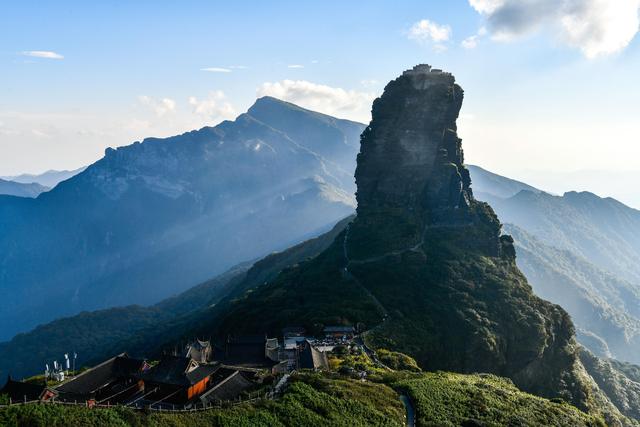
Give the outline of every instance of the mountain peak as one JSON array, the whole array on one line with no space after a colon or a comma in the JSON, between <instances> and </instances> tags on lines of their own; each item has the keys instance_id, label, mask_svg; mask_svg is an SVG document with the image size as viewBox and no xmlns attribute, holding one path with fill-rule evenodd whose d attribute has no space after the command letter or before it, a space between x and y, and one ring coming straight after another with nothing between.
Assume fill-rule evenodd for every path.
<instances>
[{"instance_id":1,"label":"mountain peak","mask_svg":"<svg viewBox=\"0 0 640 427\"><path fill-rule=\"evenodd\" d=\"M387 85L382 96L373 103L373 120L363 133L357 163L357 216L322 254L285 272L242 300L219 306L219 316L211 320L222 334L263 330L275 331L292 324L303 324L308 330L336 322L365 325L367 344L410 354L424 369L466 372L488 372L510 377L518 386L543 396L562 398L584 408L588 399L584 385L575 373L577 361L572 323L568 315L560 308L537 298L514 262L513 238L500 235L500 223L490 206L474 199L455 124L464 94L452 75L421 65L404 73Z\"/></svg>"},{"instance_id":2,"label":"mountain peak","mask_svg":"<svg viewBox=\"0 0 640 427\"><path fill-rule=\"evenodd\" d=\"M268 111L270 115L276 112L288 111L297 111L312 114L320 114L313 111L305 109L295 104L270 96L264 96L257 99L247 112L249 114L258 118L259 118Z\"/></svg>"},{"instance_id":3,"label":"mountain peak","mask_svg":"<svg viewBox=\"0 0 640 427\"><path fill-rule=\"evenodd\" d=\"M454 75L419 64L388 84L382 96L374 102L371 125L363 132L361 148L356 173L358 208L358 217L368 231L361 233L370 248L379 247L386 250L418 244L423 237L426 227L460 225L481 222L490 225L483 239L489 255L496 255L499 251L499 223L492 211L478 216L473 207L479 204L473 198L469 173L464 164L461 141L456 132L456 121L462 104L464 92L455 82ZM356 225L354 234L360 234Z\"/></svg>"}]
</instances>

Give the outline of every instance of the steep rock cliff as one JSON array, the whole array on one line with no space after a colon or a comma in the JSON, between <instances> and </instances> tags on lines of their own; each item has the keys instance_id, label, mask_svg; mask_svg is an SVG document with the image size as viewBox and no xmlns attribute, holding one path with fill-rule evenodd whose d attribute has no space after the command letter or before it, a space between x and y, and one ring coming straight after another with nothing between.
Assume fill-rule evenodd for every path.
<instances>
[{"instance_id":1,"label":"steep rock cliff","mask_svg":"<svg viewBox=\"0 0 640 427\"><path fill-rule=\"evenodd\" d=\"M516 264L512 238L500 234L500 222L488 204L476 201L471 191L469 174L463 163L461 141L456 132L456 122L464 94L452 75L421 64L388 84L383 95L373 103L373 120L363 133L356 174L358 209L356 218L328 249L315 258L282 272L279 277L240 298L223 302L204 330L214 327L221 333L267 331L276 332L286 324L304 324L311 332L334 322L357 324L367 331L364 337L371 345L396 349L411 354L425 369L464 372L489 372L509 377L522 389L547 397L560 397L584 409L590 406L590 386L584 379L578 359L572 322L564 310L535 296Z\"/></svg>"}]
</instances>

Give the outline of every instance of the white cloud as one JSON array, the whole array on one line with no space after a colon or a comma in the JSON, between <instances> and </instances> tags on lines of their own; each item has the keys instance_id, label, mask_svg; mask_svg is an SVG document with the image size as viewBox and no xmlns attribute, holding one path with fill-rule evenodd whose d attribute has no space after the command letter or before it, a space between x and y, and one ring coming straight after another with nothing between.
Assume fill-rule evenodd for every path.
<instances>
[{"instance_id":1,"label":"white cloud","mask_svg":"<svg viewBox=\"0 0 640 427\"><path fill-rule=\"evenodd\" d=\"M51 59L57 59L59 60L64 58L64 56L55 52L51 51L23 51L22 54L24 56Z\"/></svg>"},{"instance_id":2,"label":"white cloud","mask_svg":"<svg viewBox=\"0 0 640 427\"><path fill-rule=\"evenodd\" d=\"M589 59L616 53L624 49L631 41L639 30L640 24L639 12L640 0L531 0L527 1L515 0L469 0L470 5L477 11L486 16L493 38L499 40L509 40L544 29L549 31L562 42L567 45L579 49Z\"/></svg>"},{"instance_id":3,"label":"white cloud","mask_svg":"<svg viewBox=\"0 0 640 427\"><path fill-rule=\"evenodd\" d=\"M372 93L366 93L323 85L301 80L285 80L278 82L267 82L257 89L257 96L271 96L294 103L306 108L328 114L365 122L369 122L372 101L376 96Z\"/></svg>"},{"instance_id":4,"label":"white cloud","mask_svg":"<svg viewBox=\"0 0 640 427\"><path fill-rule=\"evenodd\" d=\"M299 69L304 68L304 65L298 64L291 64L286 67L294 69Z\"/></svg>"},{"instance_id":5,"label":"white cloud","mask_svg":"<svg viewBox=\"0 0 640 427\"><path fill-rule=\"evenodd\" d=\"M202 117L209 121L220 119L226 119L234 117L236 113L234 108L228 101L225 95L222 91L211 91L206 99L199 99L194 96L188 97L188 102L192 109L193 113Z\"/></svg>"},{"instance_id":6,"label":"white cloud","mask_svg":"<svg viewBox=\"0 0 640 427\"><path fill-rule=\"evenodd\" d=\"M494 12L499 8L502 7L505 1L503 0L469 0L470 5L479 12L482 13L490 14Z\"/></svg>"},{"instance_id":7,"label":"white cloud","mask_svg":"<svg viewBox=\"0 0 640 427\"><path fill-rule=\"evenodd\" d=\"M201 68L201 71L213 72L220 73L230 73L232 70L230 68L214 67L208 67L206 68Z\"/></svg>"},{"instance_id":8,"label":"white cloud","mask_svg":"<svg viewBox=\"0 0 640 427\"><path fill-rule=\"evenodd\" d=\"M426 19L422 19L412 25L407 34L407 37L412 40L422 43L428 43L432 42L440 45L444 42L447 42L451 36L451 28L447 25L440 25L432 21Z\"/></svg>"},{"instance_id":9,"label":"white cloud","mask_svg":"<svg viewBox=\"0 0 640 427\"><path fill-rule=\"evenodd\" d=\"M138 97L139 102L143 105L150 108L159 117L161 117L168 113L175 112L176 108L176 102L170 98L166 98L158 99L143 95Z\"/></svg>"},{"instance_id":10,"label":"white cloud","mask_svg":"<svg viewBox=\"0 0 640 427\"><path fill-rule=\"evenodd\" d=\"M462 47L466 49L474 49L478 44L478 38L479 38L476 34L472 36L468 37L461 42Z\"/></svg>"}]
</instances>

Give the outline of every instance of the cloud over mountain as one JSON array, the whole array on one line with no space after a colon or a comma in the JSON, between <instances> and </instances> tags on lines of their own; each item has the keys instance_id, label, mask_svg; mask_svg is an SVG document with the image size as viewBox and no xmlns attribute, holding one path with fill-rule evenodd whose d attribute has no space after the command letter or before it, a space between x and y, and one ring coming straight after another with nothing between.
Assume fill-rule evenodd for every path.
<instances>
[{"instance_id":1,"label":"cloud over mountain","mask_svg":"<svg viewBox=\"0 0 640 427\"><path fill-rule=\"evenodd\" d=\"M288 80L277 82L265 82L257 90L257 97L270 96L291 102L307 108L327 114L368 123L370 117L370 106L376 94L344 89L310 82L303 80Z\"/></svg>"}]
</instances>

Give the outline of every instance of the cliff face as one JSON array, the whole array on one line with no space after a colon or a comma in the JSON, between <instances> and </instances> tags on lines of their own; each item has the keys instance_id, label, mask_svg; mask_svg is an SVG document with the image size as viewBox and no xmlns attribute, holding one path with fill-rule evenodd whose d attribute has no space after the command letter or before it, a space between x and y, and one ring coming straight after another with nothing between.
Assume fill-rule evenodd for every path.
<instances>
[{"instance_id":1,"label":"cliff face","mask_svg":"<svg viewBox=\"0 0 640 427\"><path fill-rule=\"evenodd\" d=\"M288 324L304 324L311 332L324 325L339 322L365 325L365 339L372 345L402 351L415 357L424 369L464 372L488 372L509 377L522 389L547 397L561 397L583 408L589 407L589 389L581 378L575 347L574 330L569 316L560 308L536 297L516 266L512 238L500 235L501 225L490 206L473 198L455 123L464 94L452 75L421 64L388 84L383 95L373 103L373 120L362 135L356 173L358 209L356 218L331 246L316 258L285 271L276 279L243 298L220 305L218 315L210 322L223 333L230 331L255 332L261 330L277 331Z\"/></svg>"},{"instance_id":2,"label":"cliff face","mask_svg":"<svg viewBox=\"0 0 640 427\"><path fill-rule=\"evenodd\" d=\"M363 132L356 173L358 214L345 237L345 251L348 271L371 290L393 316L371 335L371 340L381 345L400 343L428 368L470 372L493 372L511 377L522 388L547 396L561 395L581 406L587 397L572 374L576 363L573 325L564 310L534 296L524 277L516 267L512 238L500 235L501 225L490 206L473 198L468 170L464 166L462 146L456 132L456 122L463 98L463 91L450 74L420 64L388 84L383 95L374 102L371 125Z\"/></svg>"},{"instance_id":3,"label":"cliff face","mask_svg":"<svg viewBox=\"0 0 640 427\"><path fill-rule=\"evenodd\" d=\"M450 73L434 70L429 65L418 65L387 85L383 96L374 102L371 125L363 131L356 173L358 211L358 221L354 224L351 238L361 243L353 247L354 255L368 256L421 244L427 227L462 226L477 226L482 229L482 253L497 257L499 248L500 223L490 210L479 216L474 208L480 203L473 200L469 172L464 166L461 140L457 135L456 121L462 104L464 92ZM480 243L478 239L466 243Z\"/></svg>"}]
</instances>

